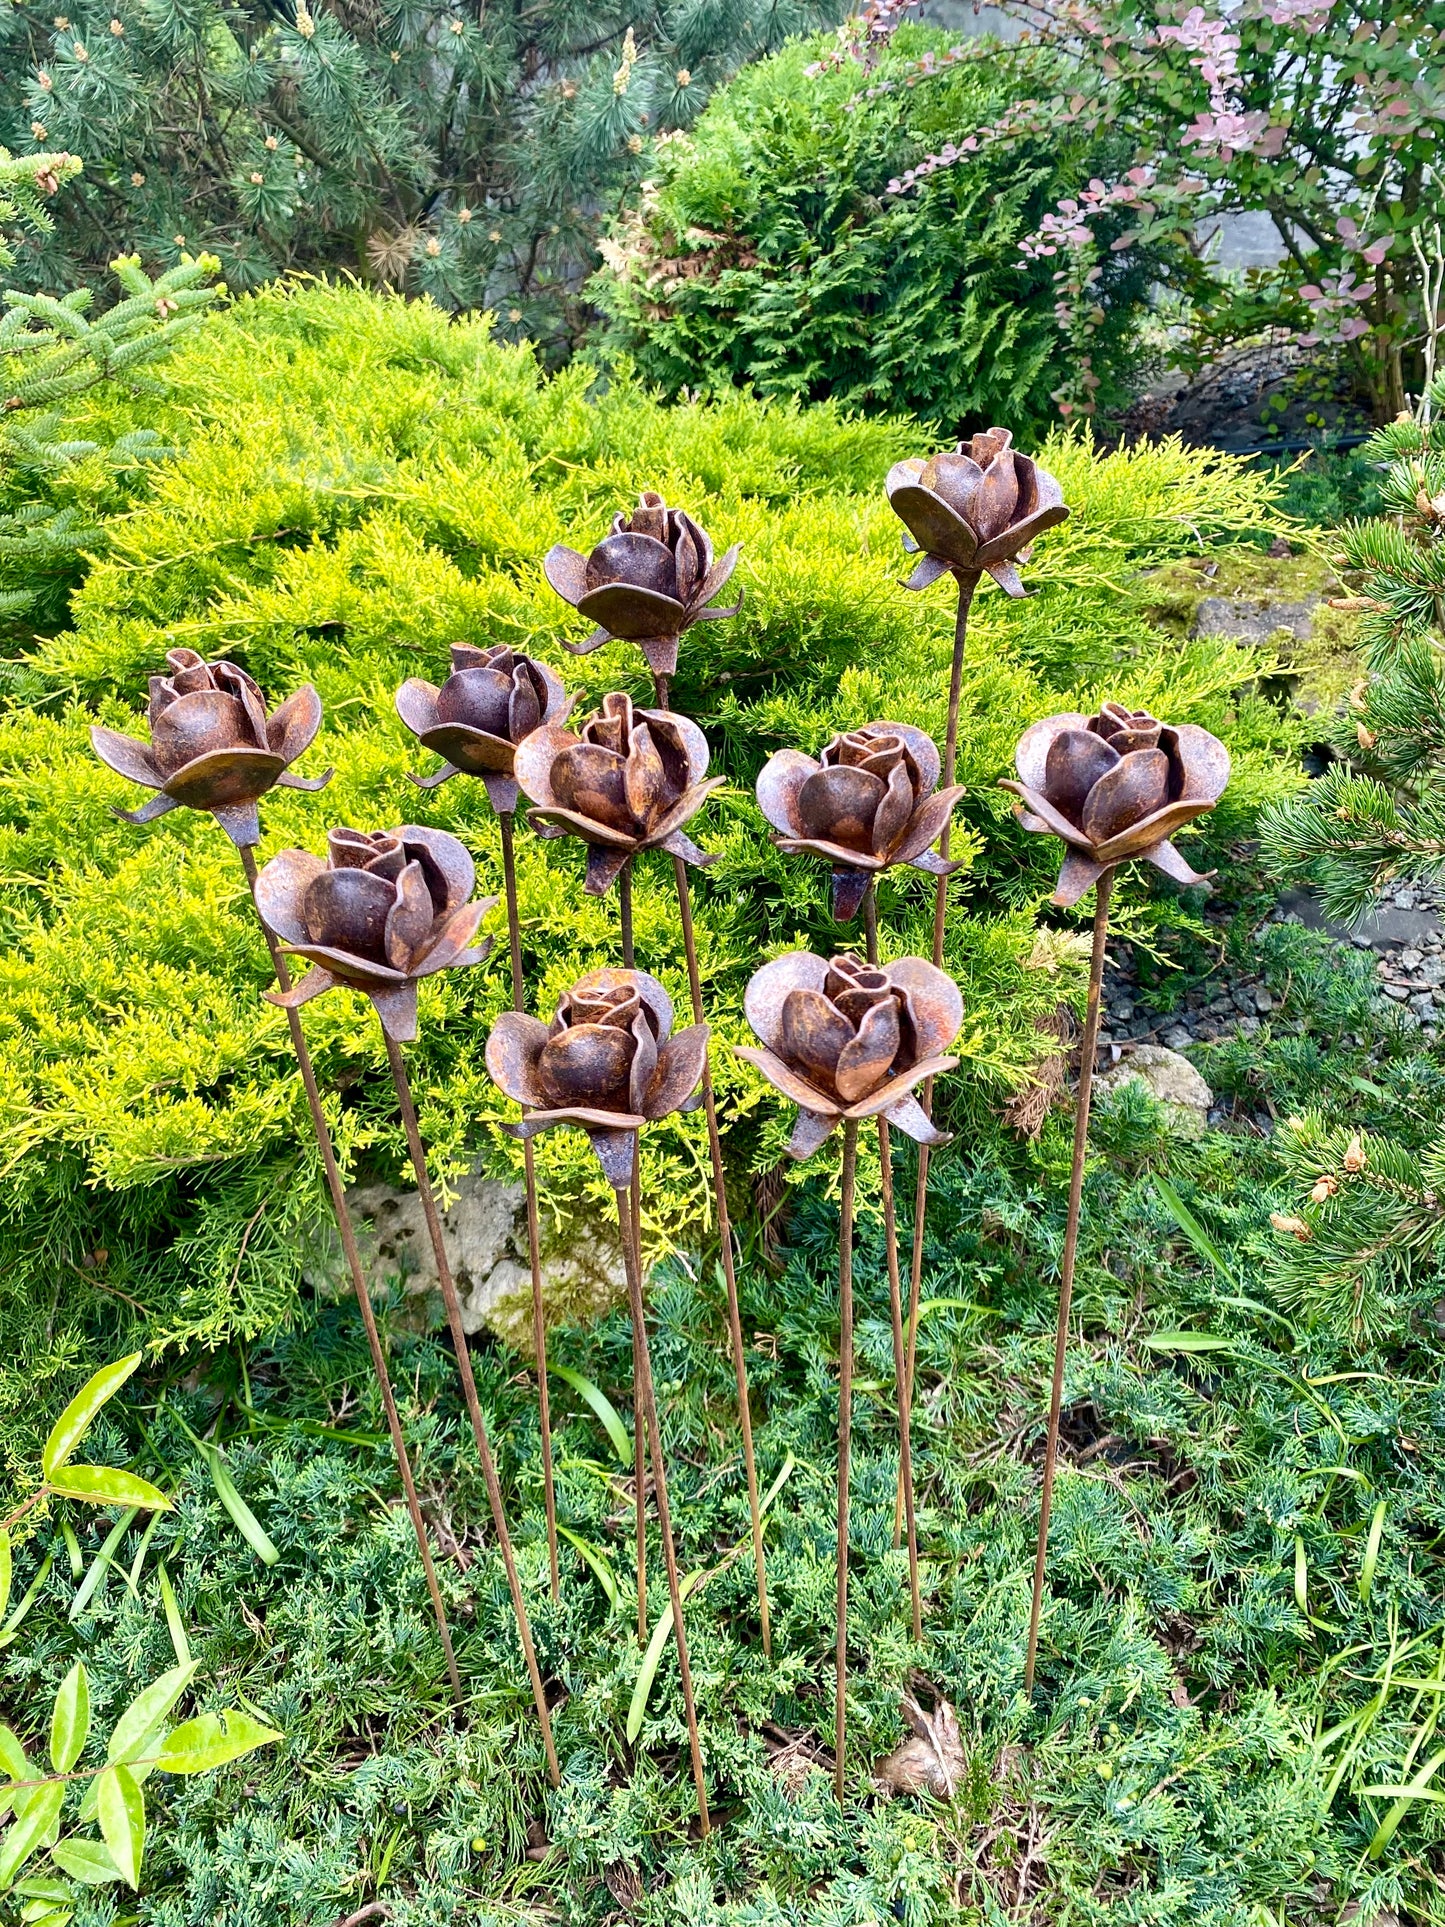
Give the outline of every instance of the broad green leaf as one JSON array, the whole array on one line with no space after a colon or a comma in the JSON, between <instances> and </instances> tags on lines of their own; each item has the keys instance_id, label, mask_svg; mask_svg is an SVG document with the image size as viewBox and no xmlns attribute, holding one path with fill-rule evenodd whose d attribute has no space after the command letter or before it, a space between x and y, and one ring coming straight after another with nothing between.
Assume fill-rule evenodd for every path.
<instances>
[{"instance_id":1,"label":"broad green leaf","mask_svg":"<svg viewBox=\"0 0 1445 1927\"><path fill-rule=\"evenodd\" d=\"M1148 1350L1163 1353L1195 1353L1230 1352L1235 1350L1235 1341L1226 1337L1199 1332L1179 1330L1158 1332L1145 1337L1142 1342Z\"/></svg>"},{"instance_id":2,"label":"broad green leaf","mask_svg":"<svg viewBox=\"0 0 1445 1927\"><path fill-rule=\"evenodd\" d=\"M246 1503L232 1479L223 1457L217 1448L205 1444L203 1448L217 1496L250 1547L265 1564L273 1565L279 1561L280 1553Z\"/></svg>"},{"instance_id":3,"label":"broad green leaf","mask_svg":"<svg viewBox=\"0 0 1445 1927\"><path fill-rule=\"evenodd\" d=\"M597 1579L607 1597L610 1609L616 1611L619 1605L619 1591L616 1577L604 1556L590 1543L559 1523L556 1531L577 1550Z\"/></svg>"},{"instance_id":4,"label":"broad green leaf","mask_svg":"<svg viewBox=\"0 0 1445 1927\"><path fill-rule=\"evenodd\" d=\"M117 1362L103 1367L91 1377L66 1407L49 1434L42 1456L42 1471L47 1482L54 1484L54 1475L65 1464L104 1405L122 1386L140 1364L142 1354L137 1352Z\"/></svg>"},{"instance_id":5,"label":"broad green leaf","mask_svg":"<svg viewBox=\"0 0 1445 1927\"><path fill-rule=\"evenodd\" d=\"M80 1617L104 1581L120 1542L136 1516L136 1508L130 1508L115 1522L76 1592L68 1611L68 1618L72 1623Z\"/></svg>"},{"instance_id":6,"label":"broad green leaf","mask_svg":"<svg viewBox=\"0 0 1445 1927\"><path fill-rule=\"evenodd\" d=\"M1362 1602L1368 1600L1373 1583L1386 1516L1387 1504L1386 1499L1380 1499L1373 1510L1358 1582L1359 1596Z\"/></svg>"},{"instance_id":7,"label":"broad green leaf","mask_svg":"<svg viewBox=\"0 0 1445 1927\"><path fill-rule=\"evenodd\" d=\"M0 1528L0 1621L7 1610L13 1575L11 1545L8 1532Z\"/></svg>"},{"instance_id":8,"label":"broad green leaf","mask_svg":"<svg viewBox=\"0 0 1445 1927\"><path fill-rule=\"evenodd\" d=\"M30 1903L21 1913L20 1919L24 1927L68 1927L74 1916L74 1908L47 1900L37 1900Z\"/></svg>"},{"instance_id":9,"label":"broad green leaf","mask_svg":"<svg viewBox=\"0 0 1445 1927\"><path fill-rule=\"evenodd\" d=\"M165 1610L169 1631L178 1665L185 1666L191 1664L191 1654L183 1619L165 1566L162 1562L157 1569L158 1582Z\"/></svg>"},{"instance_id":10,"label":"broad green leaf","mask_svg":"<svg viewBox=\"0 0 1445 1927\"><path fill-rule=\"evenodd\" d=\"M1299 1610L1307 1616L1309 1611L1308 1596L1308 1577L1306 1548L1302 1537L1296 1535L1294 1554L1294 1596Z\"/></svg>"},{"instance_id":11,"label":"broad green leaf","mask_svg":"<svg viewBox=\"0 0 1445 1927\"><path fill-rule=\"evenodd\" d=\"M262 1746L278 1742L284 1736L239 1710L229 1710L201 1715L176 1727L164 1740L156 1760L157 1770L180 1775L205 1772L234 1760Z\"/></svg>"},{"instance_id":12,"label":"broad green leaf","mask_svg":"<svg viewBox=\"0 0 1445 1927\"><path fill-rule=\"evenodd\" d=\"M1403 1820L1411 1804L1430 1797L1426 1792L1430 1781L1445 1760L1445 1750L1434 1755L1407 1786L1396 1790L1398 1795L1370 1842L1366 1852L1368 1858L1377 1860Z\"/></svg>"},{"instance_id":13,"label":"broad green leaf","mask_svg":"<svg viewBox=\"0 0 1445 1927\"><path fill-rule=\"evenodd\" d=\"M918 1321L920 1325L937 1312L943 1310L957 1310L988 1317L997 1317L1001 1314L989 1307L961 1297L943 1296L923 1300L918 1306Z\"/></svg>"},{"instance_id":14,"label":"broad green leaf","mask_svg":"<svg viewBox=\"0 0 1445 1927\"><path fill-rule=\"evenodd\" d=\"M11 1887L25 1862L43 1843L59 1816L66 1788L64 1782L52 1781L36 1789L29 1798L22 1815L18 1816L0 1841L0 1894Z\"/></svg>"},{"instance_id":15,"label":"broad green leaf","mask_svg":"<svg viewBox=\"0 0 1445 1927\"><path fill-rule=\"evenodd\" d=\"M766 1514L796 1468L796 1461L791 1451L786 1457L782 1467L761 1501L759 1509L760 1517Z\"/></svg>"},{"instance_id":16,"label":"broad green leaf","mask_svg":"<svg viewBox=\"0 0 1445 1927\"><path fill-rule=\"evenodd\" d=\"M120 1505L137 1509L171 1510L171 1500L150 1482L117 1468L67 1464L50 1482L52 1491L59 1496L101 1505Z\"/></svg>"},{"instance_id":17,"label":"broad green leaf","mask_svg":"<svg viewBox=\"0 0 1445 1927\"><path fill-rule=\"evenodd\" d=\"M1178 1224L1192 1248L1214 1268L1226 1282L1237 1290L1238 1282L1223 1252L1190 1209L1184 1203L1176 1189L1167 1179L1155 1173L1154 1185L1165 1205Z\"/></svg>"},{"instance_id":18,"label":"broad green leaf","mask_svg":"<svg viewBox=\"0 0 1445 1927\"><path fill-rule=\"evenodd\" d=\"M141 1754L142 1744L172 1709L195 1675L197 1665L193 1662L169 1670L141 1692L121 1714L110 1737L106 1755L108 1763L134 1762Z\"/></svg>"},{"instance_id":19,"label":"broad green leaf","mask_svg":"<svg viewBox=\"0 0 1445 1927\"><path fill-rule=\"evenodd\" d=\"M0 1649L9 1644L17 1635L18 1630L44 1585L53 1567L53 1555L47 1553L26 1593L7 1621L0 1636Z\"/></svg>"},{"instance_id":20,"label":"broad green leaf","mask_svg":"<svg viewBox=\"0 0 1445 1927\"><path fill-rule=\"evenodd\" d=\"M108 1850L102 1843L79 1839L62 1839L50 1849L51 1857L68 1876L89 1885L105 1884L122 1878L120 1870Z\"/></svg>"},{"instance_id":21,"label":"broad green leaf","mask_svg":"<svg viewBox=\"0 0 1445 1927\"><path fill-rule=\"evenodd\" d=\"M70 1891L64 1884L48 1877L30 1875L17 1882L13 1890L15 1894L42 1901L53 1905L59 1903L68 1904L72 1898ZM28 1908L21 1919L33 1918Z\"/></svg>"},{"instance_id":22,"label":"broad green leaf","mask_svg":"<svg viewBox=\"0 0 1445 1927\"><path fill-rule=\"evenodd\" d=\"M0 1768L10 1781L30 1781L38 1778L21 1742L8 1726L0 1723ZM11 1795L7 1788L0 1786L0 1816L13 1807L18 1818L24 1812L34 1793L29 1789Z\"/></svg>"},{"instance_id":23,"label":"broad green leaf","mask_svg":"<svg viewBox=\"0 0 1445 1927\"><path fill-rule=\"evenodd\" d=\"M612 1403L595 1383L580 1373L569 1368L549 1363L548 1370L554 1376L560 1378L582 1397L592 1408L606 1431L618 1460L624 1467L632 1464L633 1442L630 1434Z\"/></svg>"},{"instance_id":24,"label":"broad green leaf","mask_svg":"<svg viewBox=\"0 0 1445 1927\"><path fill-rule=\"evenodd\" d=\"M629 1744L635 1742L643 1723L650 1694L660 1662L673 1626L673 1609L670 1598L664 1608L647 1646L634 1689L626 1725L626 1733ZM679 1590L684 1603L705 1575L700 1570L682 1579Z\"/></svg>"},{"instance_id":25,"label":"broad green leaf","mask_svg":"<svg viewBox=\"0 0 1445 1927\"><path fill-rule=\"evenodd\" d=\"M50 1730L50 1755L53 1767L59 1773L68 1773L82 1752L89 1730L91 1717L88 1678L83 1663L77 1660L63 1680L57 1693Z\"/></svg>"},{"instance_id":26,"label":"broad green leaf","mask_svg":"<svg viewBox=\"0 0 1445 1927\"><path fill-rule=\"evenodd\" d=\"M137 1888L145 1838L145 1815L143 1790L125 1764L106 1767L97 1780L97 1815L105 1843L122 1877L133 1890Z\"/></svg>"}]
</instances>

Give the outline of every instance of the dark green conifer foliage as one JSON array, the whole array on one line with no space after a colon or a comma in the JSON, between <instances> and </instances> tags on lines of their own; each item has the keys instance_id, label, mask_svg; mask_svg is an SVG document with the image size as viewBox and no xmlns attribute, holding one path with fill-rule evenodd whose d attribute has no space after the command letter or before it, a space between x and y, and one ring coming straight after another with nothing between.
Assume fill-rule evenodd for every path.
<instances>
[{"instance_id":1,"label":"dark green conifer foliage","mask_svg":"<svg viewBox=\"0 0 1445 1927\"><path fill-rule=\"evenodd\" d=\"M41 144L84 155L85 180L57 213L58 233L24 249L25 282L58 290L90 276L119 249L138 252L152 270L204 249L216 253L232 286L248 288L286 269L339 271L428 294L450 308L493 304L507 327L564 348L583 313L577 297L600 210L614 189L645 172L655 135L690 124L717 83L740 63L833 16L830 0L790 0L760 8L745 0L580 6L573 0L490 0L485 7L434 0L266 5L263 0L68 0L68 14L41 0L7 1L0 14L0 140L21 151Z\"/></svg>"}]
</instances>

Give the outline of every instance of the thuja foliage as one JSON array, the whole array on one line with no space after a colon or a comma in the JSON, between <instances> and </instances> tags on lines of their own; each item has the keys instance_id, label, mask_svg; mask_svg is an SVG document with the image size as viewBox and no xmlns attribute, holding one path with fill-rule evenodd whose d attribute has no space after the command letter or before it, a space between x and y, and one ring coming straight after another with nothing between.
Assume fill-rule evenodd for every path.
<instances>
[{"instance_id":1,"label":"thuja foliage","mask_svg":"<svg viewBox=\"0 0 1445 1927\"><path fill-rule=\"evenodd\" d=\"M1046 52L976 41L926 87L902 84L950 45L939 29L901 29L874 67L818 66L828 40L798 41L740 74L716 95L694 128L660 142L648 178L602 244L604 267L588 285L611 322L602 342L633 356L641 373L673 390L744 384L764 394L832 398L870 413L909 410L945 433L1006 417L1023 432L1050 420L1059 375L1053 263L1022 260L1018 246L1054 204L1108 167L1118 135L1052 126L1006 150L989 151L900 197L887 186L962 122L984 124L1020 98L1050 86L1057 61ZM1111 402L1123 394L1152 287L1180 263L1179 251L1160 244L1110 254L1094 290L1100 313L1097 364ZM1127 224L1106 214L1106 241Z\"/></svg>"},{"instance_id":2,"label":"thuja foliage","mask_svg":"<svg viewBox=\"0 0 1445 1927\"><path fill-rule=\"evenodd\" d=\"M60 14L32 0L6 0L0 11L0 138L18 151L60 145L86 156L86 176L56 214L56 231L24 249L25 285L58 289L93 275L120 247L161 268L206 248L220 257L230 284L249 288L285 270L335 270L426 293L449 307L496 306L508 325L565 349L586 315L576 293L589 265L600 208L644 168L654 135L692 123L713 88L739 64L839 15L828 1L579 7L566 0L462 8L446 0L402 0L383 6L269 6L256 1L80 0Z\"/></svg>"},{"instance_id":3,"label":"thuja foliage","mask_svg":"<svg viewBox=\"0 0 1445 1927\"><path fill-rule=\"evenodd\" d=\"M169 365L170 396L145 418L185 450L122 523L73 602L74 627L32 653L0 729L5 871L2 1029L6 1256L17 1291L81 1302L99 1289L143 1307L152 1341L268 1330L289 1313L297 1280L296 1229L316 1208L299 1095L281 1018L261 1003L267 970L233 853L208 819L177 813L147 833L112 820L110 806L136 800L86 750L91 719L130 726L146 679L171 644L237 657L274 693L314 679L329 718L317 750L338 772L322 802L279 793L266 801L266 848L319 843L329 823L437 822L474 848L484 881L499 876L498 830L481 791L458 779L423 800L405 779L420 755L391 706L403 677L439 672L449 639L513 640L559 665L587 703L610 686L643 692L640 657L616 647L574 662L558 637L582 629L544 582L538 559L556 538L590 536L645 483L689 504L721 540L743 540L743 614L691 632L673 692L677 705L702 720L731 787L695 828L720 859L697 883L702 961L734 1181L777 1165L785 1134L779 1107L730 1055L745 978L767 950L837 943L823 873L773 850L749 791L762 757L781 742L817 745L859 717L895 716L942 733L953 613L947 597L901 594L899 533L880 480L919 431L742 398L666 409L626 378L601 386L581 367L545 380L531 355L423 305L316 287L261 295L210 321ZM1084 439L1060 437L1046 451L1076 510L1034 560L1032 601L981 595L964 683L961 776L969 788L953 846L974 868L949 927L949 959L969 1006L949 1105L964 1129L1026 1078L1041 1046L1033 1019L1054 1009L1079 965L1034 969L1036 908L1054 881L1046 854L1026 847L995 788L1023 721L1115 688L1171 717L1200 719L1231 741L1237 774L1200 850L1225 848L1286 777L1275 752L1294 726L1251 692L1254 657L1224 640L1160 638L1144 620L1138 571L1217 532L1269 519L1270 485L1238 465L1170 444L1103 457ZM489 1023L508 998L504 949L491 963L429 986L413 1071L439 1170L515 1173L518 1154L481 1057ZM583 968L616 958L616 905L583 896L578 847L518 840L528 992L543 1012ZM308 1011L308 1030L347 1164L394 1172L401 1149L369 1007L338 993ZM645 1171L654 1246L706 1235L697 1118L649 1132ZM670 866L642 863L637 882L637 960L687 997ZM550 1236L587 1200L611 1208L581 1137L557 1131L538 1144ZM888 879L880 907L890 946L928 954L932 886ZM1140 884L1125 899L1126 927L1154 928L1159 907ZM109 396L77 411L77 426L130 419ZM10 1355L38 1371L34 1333ZM63 1357L64 1316L41 1321Z\"/></svg>"},{"instance_id":4,"label":"thuja foliage","mask_svg":"<svg viewBox=\"0 0 1445 1927\"><path fill-rule=\"evenodd\" d=\"M20 1646L0 1658L0 1691L29 1718L83 1652L98 1709L124 1704L138 1675L171 1663L158 1567L168 1570L195 1660L284 1741L204 1783L150 1783L157 1835L139 1916L149 1927L338 1920L380 1901L396 1922L758 1927L1059 1921L1205 1927L1393 1915L1408 1927L1439 1927L1440 1806L1394 1796L1435 1762L1445 1656L1439 1547L1445 1446L1430 1268L1419 1267L1366 1338L1280 1291L1270 1213L1293 1193L1258 1119L1327 1102L1341 1127L1367 1129L1438 1073L1374 1008L1367 965L1297 929L1233 932L1280 999L1260 1035L1200 1055L1229 1116L1197 1146L1171 1141L1150 1101L1127 1093L1099 1109L1085 1208L1038 1697L1019 1691L1070 1134L1057 1112L1033 1146L975 1133L936 1159L915 1440L928 1616L922 1649L909 1644L905 1562L891 1544L896 1445L886 1279L876 1217L860 1233L853 1521L854 1797L840 1810L830 1787L833 1489L836 1408L836 1213L816 1188L799 1195L780 1274L749 1257L741 1275L760 1469L766 1485L775 1660L761 1658L746 1526L722 1283L710 1267L666 1265L653 1288L654 1348L684 1570L707 1575L689 1603L694 1671L719 1828L696 1841L675 1661L669 1652L651 1689L635 1749L624 1737L638 1687L627 1472L593 1409L559 1379L554 1398L565 1558L562 1606L549 1604L535 1400L495 1344L474 1348L544 1667L555 1680L563 1789L550 1792L451 1363L433 1342L390 1331L405 1421L446 1556L441 1566L470 1704L455 1721L407 1521L395 1504L382 1420L354 1313L327 1308L270 1343L156 1371L105 1432L106 1458L167 1482L176 1504L144 1542L138 1523L117 1537L102 1584L73 1606L105 1530L82 1521L76 1571L51 1513L18 1556L18 1585L54 1553ZM864 1770L898 1743L903 1690L958 1709L954 1801L870 1796ZM555 1356L626 1411L630 1333L621 1316L555 1338ZM192 1437L212 1438L280 1558L259 1562L218 1498ZM113 1918L83 1901L76 1927Z\"/></svg>"},{"instance_id":5,"label":"thuja foliage","mask_svg":"<svg viewBox=\"0 0 1445 1927\"><path fill-rule=\"evenodd\" d=\"M154 280L133 256L111 262L121 296L94 319L93 291L81 287L62 297L7 291L0 314L0 636L15 632L22 617L26 634L61 624L68 594L83 573L83 556L103 544L102 519L124 508L146 466L175 452L152 427L138 424L108 436L74 436L64 426L65 408L100 383L118 383L131 399L160 392L147 370L193 328L219 291L211 284L218 264L212 257L183 261Z\"/></svg>"}]
</instances>

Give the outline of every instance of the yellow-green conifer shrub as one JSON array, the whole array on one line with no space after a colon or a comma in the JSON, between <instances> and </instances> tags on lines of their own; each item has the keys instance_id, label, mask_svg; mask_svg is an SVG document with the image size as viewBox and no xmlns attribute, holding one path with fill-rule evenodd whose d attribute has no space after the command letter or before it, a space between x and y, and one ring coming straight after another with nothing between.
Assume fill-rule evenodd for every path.
<instances>
[{"instance_id":1,"label":"yellow-green conifer shrub","mask_svg":"<svg viewBox=\"0 0 1445 1927\"><path fill-rule=\"evenodd\" d=\"M795 945L836 946L823 871L773 851L750 791L760 761L783 742L815 748L838 726L887 715L942 733L953 613L948 588L905 596L899 530L881 491L888 465L920 444L909 425L730 398L666 407L621 372L598 384L582 365L547 379L525 349L494 342L485 322L344 288L267 291L210 320L168 365L168 394L141 404L87 400L76 420L118 427L127 407L183 452L154 474L147 500L107 528L107 546L73 601L73 622L19 667L0 727L0 1120L5 1162L3 1237L11 1295L144 1308L147 1336L216 1343L284 1321L298 1289L297 1237L320 1198L283 1017L262 1002L268 971L233 851L209 818L177 812L144 831L114 820L110 807L139 800L88 753L87 724L134 725L148 676L173 645L238 658L275 697L308 678L321 690L327 722L305 768L337 768L324 796L277 792L263 804L264 850L321 842L329 824L439 823L470 844L484 889L500 888L498 830L479 784L418 793L405 773L432 766L394 715L392 693L407 675L440 677L449 641L509 642L547 658L588 704L611 686L646 694L640 656L620 644L575 660L560 645L584 630L544 582L539 559L558 538L588 544L644 484L688 505L721 545L742 540L743 613L687 636L674 701L702 722L730 785L692 828L720 860L694 884L729 1159L739 1185L777 1161L784 1135L776 1103L729 1053L747 975L766 954ZM1221 734L1237 758L1226 802L1189 852L1214 861L1283 782L1276 753L1290 725L1252 690L1261 664L1234 642L1162 636L1146 624L1140 576L1154 564L1270 518L1269 484L1237 463L1170 445L1102 456L1086 439L1056 437L1045 452L1075 511L1039 548L1023 604L986 588L977 603L964 684L956 852L969 857L947 943L968 1007L949 1113L975 1151L1040 1048L1034 1023L1076 980L1029 964L1053 860L1016 831L995 785L1027 720L1112 693ZM515 1173L520 1155L482 1061L487 1030L509 998L504 943L488 964L427 983L412 1072L439 1170ZM580 970L616 958L616 903L583 896L581 848L520 834L519 857L530 1001L543 1015ZM396 1175L402 1152L371 1008L341 991L308 1008L305 1021L349 1166ZM705 1240L705 1144L696 1117L651 1132L644 1159L653 1243ZM670 863L644 858L637 879L637 958L686 1000ZM604 1199L584 1138L560 1131L538 1141L549 1233ZM932 882L891 875L880 892L885 948L927 952ZM1121 914L1136 929L1190 913L1131 876Z\"/></svg>"}]
</instances>

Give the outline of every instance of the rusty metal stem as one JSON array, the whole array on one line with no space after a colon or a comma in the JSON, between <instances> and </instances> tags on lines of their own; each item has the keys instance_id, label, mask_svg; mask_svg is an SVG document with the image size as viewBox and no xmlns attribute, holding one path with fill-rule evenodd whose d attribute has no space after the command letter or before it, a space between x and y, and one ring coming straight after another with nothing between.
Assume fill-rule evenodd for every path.
<instances>
[{"instance_id":1,"label":"rusty metal stem","mask_svg":"<svg viewBox=\"0 0 1445 1927\"><path fill-rule=\"evenodd\" d=\"M701 1834L708 1836L711 1825L688 1651L680 1578L671 1526L662 1443L652 1376L641 1281L641 1250L631 1231L639 1218L623 1191L636 1189L636 1177L632 1186L616 1189L619 1229L623 1246L639 1373L634 1393L645 1413L650 1442L653 1480L668 1581Z\"/></svg>"},{"instance_id":2,"label":"rusty metal stem","mask_svg":"<svg viewBox=\"0 0 1445 1927\"><path fill-rule=\"evenodd\" d=\"M839 1304L840 1332L836 1629L835 1689L835 1791L840 1804L844 1798L845 1778L847 1654L848 1556L853 1345L852 1255L858 1125L855 1119L844 1120L839 1241Z\"/></svg>"},{"instance_id":3,"label":"rusty metal stem","mask_svg":"<svg viewBox=\"0 0 1445 1927\"><path fill-rule=\"evenodd\" d=\"M529 1264L531 1280L534 1352L537 1368L540 1434L551 1590L554 1601L561 1597L547 1362L546 1330L541 1271L538 1201L534 1146L530 1137L523 1140ZM510 954L513 1010L524 1010L523 974L514 839L514 813L509 811L499 813Z\"/></svg>"},{"instance_id":4,"label":"rusty metal stem","mask_svg":"<svg viewBox=\"0 0 1445 1927\"><path fill-rule=\"evenodd\" d=\"M646 1556L646 1496L647 1462L645 1417L639 1402L634 1398L634 1494L636 1557L636 1583L639 1643L645 1647L648 1635ZM635 969L632 891L632 858L627 859L618 876L620 946L624 969ZM627 1189L630 1218L630 1236L640 1255L641 1243L639 1163L640 1143L634 1142L633 1181ZM640 1384L641 1370L638 1334L634 1325L633 1340L633 1386Z\"/></svg>"},{"instance_id":5,"label":"rusty metal stem","mask_svg":"<svg viewBox=\"0 0 1445 1927\"><path fill-rule=\"evenodd\" d=\"M915 1392L917 1339L922 1278L927 1195L930 1167L930 1146L919 1146L915 1194L906 1349L906 1382L903 1392L911 1411ZM942 781L945 789L955 783L962 679L971 604L981 578L977 571L959 574ZM936 879L932 961L936 969L943 966L948 877L942 875ZM895 1505L894 1544L899 1544L904 1512L903 1480L901 1466ZM929 1077L921 1087L920 1101L926 1114L932 1116L933 1079ZM951 819L944 826L937 847L946 860L950 850Z\"/></svg>"},{"instance_id":6,"label":"rusty metal stem","mask_svg":"<svg viewBox=\"0 0 1445 1927\"><path fill-rule=\"evenodd\" d=\"M464 1696L447 1619L384 1352L365 1277L344 1188L299 1012L287 1009L288 1028L303 1083L347 1266L364 1326L374 1370L381 1393L388 1428L444 1654L454 1698L461 1705ZM252 850L242 846L239 851L257 919L269 952L276 981L282 991L290 990L292 981L287 963L255 900L257 870Z\"/></svg>"},{"instance_id":7,"label":"rusty metal stem","mask_svg":"<svg viewBox=\"0 0 1445 1927\"><path fill-rule=\"evenodd\" d=\"M771 1656L771 1633L762 1521L752 1431L749 1388L721 1144L709 1053L704 1062L702 1085L722 1263L725 1279L731 1348L733 1356L754 1557L762 1643L766 1655ZM705 1020L689 882L683 858L673 857L694 1022L700 1024Z\"/></svg>"},{"instance_id":8,"label":"rusty metal stem","mask_svg":"<svg viewBox=\"0 0 1445 1927\"><path fill-rule=\"evenodd\" d=\"M545 1692L518 1575L499 1482L476 1389L460 1302L445 1247L440 1220L430 1180L403 1053L394 1039L382 1030L438 1276L465 1400L486 1485L493 1522L503 1560L520 1639L530 1678L534 1701L543 1736L549 1775L553 1786L560 1786L560 1772Z\"/></svg>"},{"instance_id":9,"label":"rusty metal stem","mask_svg":"<svg viewBox=\"0 0 1445 1927\"><path fill-rule=\"evenodd\" d=\"M1082 1041L1074 1127L1074 1140L1064 1248L1061 1267L1058 1313L1048 1428L1025 1669L1025 1694L1032 1694L1047 1560L1048 1531L1056 1466L1063 1384L1081 1208L1082 1186L1087 1147L1093 1073L1097 1047L1109 901L1115 872L1110 868L1097 881L1087 1008Z\"/></svg>"}]
</instances>

